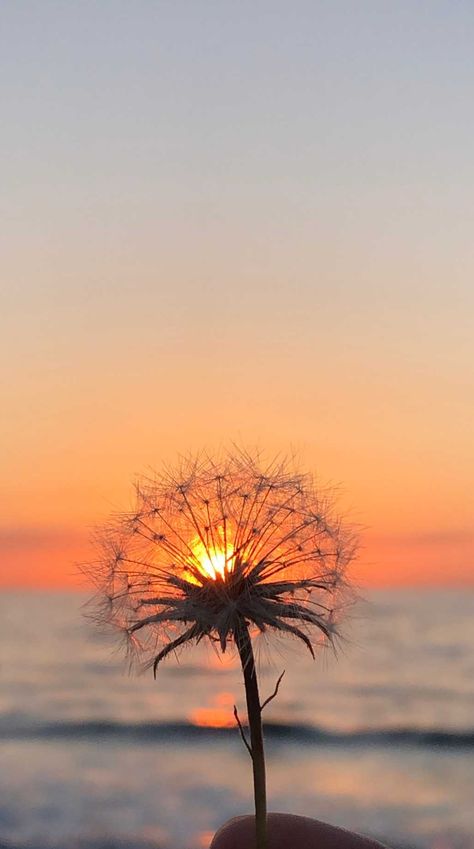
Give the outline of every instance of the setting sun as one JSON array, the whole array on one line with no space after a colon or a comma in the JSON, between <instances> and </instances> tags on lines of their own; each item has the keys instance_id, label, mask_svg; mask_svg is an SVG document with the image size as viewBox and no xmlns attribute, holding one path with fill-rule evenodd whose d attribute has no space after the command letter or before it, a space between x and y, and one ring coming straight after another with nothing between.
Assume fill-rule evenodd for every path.
<instances>
[{"instance_id":1,"label":"setting sun","mask_svg":"<svg viewBox=\"0 0 474 849\"><path fill-rule=\"evenodd\" d=\"M232 571L233 546L227 542L227 547L217 545L216 542L206 545L200 538L196 538L191 545L191 549L199 571L206 577L216 580L218 576L224 579L226 574Z\"/></svg>"}]
</instances>

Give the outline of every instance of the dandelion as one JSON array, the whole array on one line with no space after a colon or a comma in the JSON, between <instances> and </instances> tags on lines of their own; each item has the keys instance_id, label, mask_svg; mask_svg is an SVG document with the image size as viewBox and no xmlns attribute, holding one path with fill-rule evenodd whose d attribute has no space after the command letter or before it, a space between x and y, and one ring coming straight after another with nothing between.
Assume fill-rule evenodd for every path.
<instances>
[{"instance_id":1,"label":"dandelion","mask_svg":"<svg viewBox=\"0 0 474 849\"><path fill-rule=\"evenodd\" d=\"M252 639L258 634L276 633L295 638L314 656L316 645L332 643L337 633L337 616L345 584L345 571L355 552L354 536L334 514L330 499L317 491L310 475L295 472L290 462L278 459L264 465L258 457L237 449L220 458L200 457L183 461L178 469L165 469L161 474L140 480L136 487L136 502L133 512L121 515L98 534L100 559L88 569L98 587L98 620L118 627L125 636L131 654L156 674L159 665L168 655L189 643L196 644L207 638L223 652L235 646L243 669L250 738L249 742L235 707L233 712L252 761L254 786L257 849L266 849L266 784L261 711L277 695L281 675L272 695L262 702L259 693Z\"/></svg>"}]
</instances>

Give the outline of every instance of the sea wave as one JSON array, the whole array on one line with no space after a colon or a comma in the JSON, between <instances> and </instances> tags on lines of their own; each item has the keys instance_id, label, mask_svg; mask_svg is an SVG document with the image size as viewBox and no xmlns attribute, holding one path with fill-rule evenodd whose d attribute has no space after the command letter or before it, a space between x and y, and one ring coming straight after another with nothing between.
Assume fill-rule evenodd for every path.
<instances>
[{"instance_id":1,"label":"sea wave","mask_svg":"<svg viewBox=\"0 0 474 849\"><path fill-rule=\"evenodd\" d=\"M13 740L30 739L53 739L92 740L97 738L108 739L123 739L136 742L145 741L149 743L174 742L206 742L235 737L235 729L231 727L218 727L185 722L156 722L124 723L108 720L77 722L56 722L48 723L4 721L0 725L0 738ZM334 731L305 724L265 723L265 737L271 740L299 745L384 746L409 746L447 748L474 748L474 729L457 731L441 728L424 729L416 728L392 727L366 730Z\"/></svg>"}]
</instances>

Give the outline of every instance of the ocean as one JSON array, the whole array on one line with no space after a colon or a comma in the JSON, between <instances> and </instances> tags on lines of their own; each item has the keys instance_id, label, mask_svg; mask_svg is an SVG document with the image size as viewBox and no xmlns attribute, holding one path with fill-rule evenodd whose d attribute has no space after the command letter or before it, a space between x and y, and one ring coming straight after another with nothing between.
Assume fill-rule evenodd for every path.
<instances>
[{"instance_id":1,"label":"ocean","mask_svg":"<svg viewBox=\"0 0 474 849\"><path fill-rule=\"evenodd\" d=\"M155 682L151 673L131 674L116 643L97 632L83 614L84 597L77 593L5 592L0 600L1 691L0 696L0 848L27 849L205 849L215 829L228 818L252 810L251 766L233 719L234 702L245 716L243 685L236 658L220 655L210 646L192 647L162 663ZM281 671L286 670L279 693L265 711L269 809L310 815L378 838L391 846L438 849L474 849L474 591L394 590L371 592L352 610L336 653L325 649L314 661L292 642L257 640L262 696L270 694Z\"/></svg>"}]
</instances>

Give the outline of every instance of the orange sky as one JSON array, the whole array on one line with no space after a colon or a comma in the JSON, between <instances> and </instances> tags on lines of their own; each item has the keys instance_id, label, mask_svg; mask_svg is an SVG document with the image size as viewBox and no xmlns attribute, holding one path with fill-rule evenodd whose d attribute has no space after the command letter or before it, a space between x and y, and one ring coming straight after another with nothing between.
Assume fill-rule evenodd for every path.
<instances>
[{"instance_id":1,"label":"orange sky","mask_svg":"<svg viewBox=\"0 0 474 849\"><path fill-rule=\"evenodd\" d=\"M412 363L417 344L416 334L409 341L411 356L396 362L378 337L371 340L371 357L367 356L369 326L360 347L326 321L314 339L303 317L290 323L289 308L269 326L258 312L246 326L234 326L227 318L218 324L219 307L214 307L215 319L198 342L193 333L167 345L159 357L155 352L152 331L156 316L150 305L137 320L125 351L120 346L122 327L117 320L117 303L111 303L109 323L81 334L73 324L67 342L62 323L46 341L59 349L47 366L40 339L30 335L31 355L18 365L16 380L6 387L9 416L3 422L3 443L0 566L1 584L9 586L80 586L73 562L90 558L89 531L97 523L104 522L112 511L131 508L134 476L175 458L177 453L229 444L231 438L249 446L257 444L269 453L294 448L303 468L315 470L321 480L340 487L339 506L364 527L361 554L353 574L361 583L381 586L405 584L465 584L473 581L470 396L434 351L417 350L421 363L415 372ZM242 289L240 293L250 310L250 295ZM293 336L284 343L276 328ZM196 326L205 327L204 311Z\"/></svg>"},{"instance_id":2,"label":"orange sky","mask_svg":"<svg viewBox=\"0 0 474 849\"><path fill-rule=\"evenodd\" d=\"M435 11L411 10L409 41L401 9L361 10L308 4L302 21L289 8L271 16L253 10L252 39L238 6L208 18L192 5L184 18L173 4L148 8L130 21L97 6L86 15L73 3L40 16L19 14L13 4L7 13L12 32L2 56L9 85L3 107L4 156L0 360L2 415L0 426L0 584L7 586L77 586L73 562L88 557L87 529L129 504L133 476L189 450L239 443L274 451L295 449L304 467L341 487L341 506L366 528L357 574L363 585L460 584L474 582L473 533L474 291L472 134L466 116L472 113L471 46L460 16L438 20Z\"/></svg>"},{"instance_id":3,"label":"orange sky","mask_svg":"<svg viewBox=\"0 0 474 849\"><path fill-rule=\"evenodd\" d=\"M459 532L446 535L420 536L414 535L408 538L387 536L382 538L366 533L364 540L364 548L357 562L352 565L350 576L358 587L425 586L454 586L473 585L471 565L474 549L472 538L467 538ZM68 532L59 531L55 534L41 530L27 534L19 530L8 538L4 533L1 540L2 559L2 587L7 588L76 589L85 590L88 586L76 567L77 563L91 559L91 549L86 536L82 537L72 529Z\"/></svg>"},{"instance_id":4,"label":"orange sky","mask_svg":"<svg viewBox=\"0 0 474 849\"><path fill-rule=\"evenodd\" d=\"M427 475L422 464L397 463L397 458L379 458L379 462L366 471L356 462L350 463L351 451L357 454L357 442L339 451L339 441L325 434L325 463L318 463L324 480L328 480L330 467L340 473L347 471L345 485L340 487L339 504L353 520L363 525L361 553L351 572L354 581L361 586L436 585L460 585L472 583L473 539L469 529L469 514L456 478L446 478L446 467L432 467ZM76 564L94 557L89 534L94 524L106 520L110 512L123 507L132 508L131 476L125 471L135 464L144 471L147 451L152 454L154 450L143 428L144 445L130 449L137 441L132 434L124 442L122 456L120 446L104 440L102 444L104 455L100 464L96 451L90 452L90 440L97 437L95 430L78 442L78 451L59 451L58 463L54 465L52 456L43 458L44 468L39 463L30 480L25 472L10 488L8 505L12 521L0 532L1 568L2 585L13 587L70 587L85 588L84 579L78 572ZM300 456L313 457L315 468L318 445L300 447ZM174 451L163 452L164 459L173 460ZM187 443L194 447L190 433ZM273 448L271 434L267 440Z\"/></svg>"}]
</instances>

